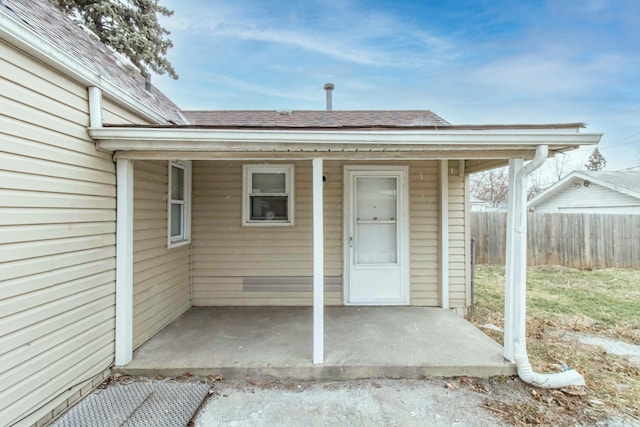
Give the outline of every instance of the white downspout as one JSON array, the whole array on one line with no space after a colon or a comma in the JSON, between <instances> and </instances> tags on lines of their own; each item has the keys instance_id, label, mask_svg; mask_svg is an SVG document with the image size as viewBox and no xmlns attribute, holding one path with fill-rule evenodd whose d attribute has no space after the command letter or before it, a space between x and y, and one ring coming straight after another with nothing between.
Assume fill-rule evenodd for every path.
<instances>
[{"instance_id":1,"label":"white downspout","mask_svg":"<svg viewBox=\"0 0 640 427\"><path fill-rule=\"evenodd\" d=\"M526 349L526 271L527 249L527 179L529 175L543 164L548 155L548 145L541 145L536 148L535 157L527 164L518 170L515 176L514 194L510 194L514 201L515 227L516 234L513 244L514 258L511 265L512 271L507 280L514 280L513 292L514 340L514 357L520 379L529 384L543 388L560 388L570 386L585 386L585 381L581 374L574 370L567 370L561 373L549 374L542 374L534 372L529 361Z\"/></svg>"},{"instance_id":2,"label":"white downspout","mask_svg":"<svg viewBox=\"0 0 640 427\"><path fill-rule=\"evenodd\" d=\"M90 128L99 128L103 126L102 109L102 92L100 88L91 85L88 89L88 99L90 122Z\"/></svg>"}]
</instances>

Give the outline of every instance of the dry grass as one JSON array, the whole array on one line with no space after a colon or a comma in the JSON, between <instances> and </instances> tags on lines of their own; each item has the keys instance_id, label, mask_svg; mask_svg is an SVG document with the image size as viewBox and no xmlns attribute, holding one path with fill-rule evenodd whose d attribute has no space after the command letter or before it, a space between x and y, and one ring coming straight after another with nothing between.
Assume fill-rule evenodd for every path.
<instances>
[{"instance_id":1,"label":"dry grass","mask_svg":"<svg viewBox=\"0 0 640 427\"><path fill-rule=\"evenodd\" d=\"M570 421L592 422L600 416L623 415L640 423L640 369L625 357L609 354L600 347L587 345L564 337L567 332L578 332L632 343L640 344L640 270L611 269L587 271L558 267L535 267L529 269L527 285L527 335L529 356L534 369L540 372L557 372L560 364L565 363L583 374L587 383L583 396L559 398L558 391L536 391L541 406L534 414L526 403L518 403L522 408L518 423L546 423L544 412L550 410L545 401L553 400L554 416L566 416ZM490 323L503 327L504 269L496 266L479 266L476 275L476 309L468 318L477 325ZM484 330L502 344L502 333ZM516 404L511 408L517 412L518 408Z\"/></svg>"}]
</instances>

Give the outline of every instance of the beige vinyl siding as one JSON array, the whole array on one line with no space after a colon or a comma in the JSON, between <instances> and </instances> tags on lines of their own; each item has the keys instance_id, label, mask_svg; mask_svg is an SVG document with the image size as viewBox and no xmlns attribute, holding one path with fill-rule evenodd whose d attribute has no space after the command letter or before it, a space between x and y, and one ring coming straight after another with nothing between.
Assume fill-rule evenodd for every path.
<instances>
[{"instance_id":1,"label":"beige vinyl siding","mask_svg":"<svg viewBox=\"0 0 640 427\"><path fill-rule=\"evenodd\" d=\"M439 306L439 300L439 170L439 161L410 162L409 175L410 253L411 283L410 305L418 306Z\"/></svg>"},{"instance_id":2,"label":"beige vinyl siding","mask_svg":"<svg viewBox=\"0 0 640 427\"><path fill-rule=\"evenodd\" d=\"M312 277L312 222L311 161L281 162L285 164L294 164L294 197L295 201L294 226L263 226L245 227L241 226L242 192L242 162L195 161L193 165L193 245L193 305L309 305L312 301L312 291L290 292L248 292L243 290L243 278L283 276ZM325 162L324 172L328 179L324 192L325 214L325 276L342 276L341 222L342 212L341 204L342 170L339 162ZM342 304L342 292L325 292L326 305Z\"/></svg>"},{"instance_id":3,"label":"beige vinyl siding","mask_svg":"<svg viewBox=\"0 0 640 427\"><path fill-rule=\"evenodd\" d=\"M112 365L114 352L115 252L115 170L110 154L98 152L85 131L89 121L86 89L0 42L0 239L0 384L0 418L3 424L31 424L77 393Z\"/></svg>"},{"instance_id":4,"label":"beige vinyl siding","mask_svg":"<svg viewBox=\"0 0 640 427\"><path fill-rule=\"evenodd\" d=\"M467 228L465 224L466 213L465 206L465 180L464 176L459 176L458 171L458 162L451 161L449 169L450 172L448 189L449 193L449 213L448 217L449 227L449 304L451 308L463 307L467 306L468 285L467 262L468 251L467 234Z\"/></svg>"},{"instance_id":5,"label":"beige vinyl siding","mask_svg":"<svg viewBox=\"0 0 640 427\"><path fill-rule=\"evenodd\" d=\"M311 305L312 292L264 292L246 291L245 277L277 276L312 276L311 161L293 162L295 166L295 227L241 227L242 185L242 162L212 161L198 161L194 163L193 243L193 305ZM413 161L374 164L409 165L410 219L410 255L411 305L437 306L439 302L438 264L439 190L439 161ZM324 191L325 263L325 277L342 277L342 248L343 219L342 194L344 165L371 164L363 162L324 161L324 171L327 181ZM325 304L330 305L343 305L342 291L334 291L325 293ZM459 244L455 233L453 247L453 266L457 268ZM458 184L455 179L450 183L454 194L464 194L457 189ZM465 204L452 202L452 209L460 210ZM460 227L456 219L453 226L453 231L459 231ZM464 210L450 215L463 217ZM454 286L454 293L461 290ZM457 278L459 271L452 273ZM460 279L454 279L456 285Z\"/></svg>"},{"instance_id":6,"label":"beige vinyl siding","mask_svg":"<svg viewBox=\"0 0 640 427\"><path fill-rule=\"evenodd\" d=\"M102 116L104 124L149 124L149 121L124 108L106 97L103 97L102 102Z\"/></svg>"},{"instance_id":7,"label":"beige vinyl siding","mask_svg":"<svg viewBox=\"0 0 640 427\"><path fill-rule=\"evenodd\" d=\"M167 249L167 219L168 207L167 203L168 165L167 161L136 161L134 165L134 244L133 267L134 271L133 322L133 344L135 349L190 308L190 260L191 250L189 245Z\"/></svg>"}]
</instances>

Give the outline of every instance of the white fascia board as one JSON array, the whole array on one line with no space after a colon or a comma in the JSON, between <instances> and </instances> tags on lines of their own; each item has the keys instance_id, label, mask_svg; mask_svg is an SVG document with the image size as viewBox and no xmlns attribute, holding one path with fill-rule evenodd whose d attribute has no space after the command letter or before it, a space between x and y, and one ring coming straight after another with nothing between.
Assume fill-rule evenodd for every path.
<instances>
[{"instance_id":1,"label":"white fascia board","mask_svg":"<svg viewBox=\"0 0 640 427\"><path fill-rule=\"evenodd\" d=\"M106 97L140 114L147 119L156 123L167 123L167 119L133 97L129 93L94 70L90 69L71 56L51 44L43 38L36 34L26 27L0 11L0 38L5 41L50 66L56 70L89 87L94 86L100 88Z\"/></svg>"},{"instance_id":2,"label":"white fascia board","mask_svg":"<svg viewBox=\"0 0 640 427\"><path fill-rule=\"evenodd\" d=\"M260 144L258 148L264 149L266 144L275 144L284 148L288 145L360 145L367 146L379 144L400 146L407 145L432 145L436 148L479 150L500 148L529 147L545 145L566 147L597 144L603 134L591 133L559 132L555 133L523 132L463 131L429 130L321 130L239 130L217 129L163 128L107 127L105 128L89 128L89 135L97 142L98 148L109 151L131 151L148 150L171 151L251 150L251 144Z\"/></svg>"},{"instance_id":3,"label":"white fascia board","mask_svg":"<svg viewBox=\"0 0 640 427\"><path fill-rule=\"evenodd\" d=\"M562 179L563 180L558 181L541 193L529 201L527 205L530 208L534 208L546 200L554 194L562 189L566 188L577 176L575 171L569 175Z\"/></svg>"}]
</instances>

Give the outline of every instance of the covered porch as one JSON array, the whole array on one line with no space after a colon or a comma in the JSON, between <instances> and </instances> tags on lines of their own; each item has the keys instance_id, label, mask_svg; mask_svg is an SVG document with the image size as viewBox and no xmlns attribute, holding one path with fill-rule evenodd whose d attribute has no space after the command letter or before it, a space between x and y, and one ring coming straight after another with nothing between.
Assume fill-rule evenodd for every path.
<instances>
[{"instance_id":1,"label":"covered porch","mask_svg":"<svg viewBox=\"0 0 640 427\"><path fill-rule=\"evenodd\" d=\"M524 270L526 231L521 219L526 207L526 178L533 165L540 165L550 152L560 152L599 141L599 135L577 133L582 124L456 126L420 121L370 122L369 113L354 112L364 122L294 125L276 114L274 124L231 125L225 120L191 125L90 127L89 132L99 148L113 152L117 165L117 253L115 362L124 372L171 375L184 373L315 378L406 377L471 375L484 376L513 373L515 343L524 344ZM510 200L504 349L450 310L465 311L471 301L468 211L468 174L509 163L510 167ZM172 276L180 286L183 304L169 312L164 300L154 303L165 266L175 265L181 275ZM245 206L252 206L252 197L277 198L285 208L262 219L285 222L257 228ZM387 215L360 215L357 206L387 206L364 191L358 194L356 182L378 185L370 193L391 195ZM369 264L396 269L394 298L380 298L371 282L390 283L390 274L377 274ZM277 191L263 191L252 184L255 176L268 175L267 167L286 178ZM390 237L380 246L380 239L358 242L358 230L383 224ZM168 167L183 170L179 197L174 198ZM358 257L358 247L381 247L374 255L393 255L382 261ZM351 297L359 283L370 292L361 299ZM371 268L357 280L351 280L356 267ZM184 195L190 194L193 168L193 214ZM180 241L173 243L174 207ZM282 252L271 242L286 243L294 251ZM144 215L134 215L133 204L145 207ZM326 112L312 112L314 117L325 120ZM310 113L293 113L304 122ZM180 318L159 332L160 328L181 314ZM134 165L150 167L134 173ZM146 296L145 305L135 302ZM386 303L398 306L374 307Z\"/></svg>"},{"instance_id":2,"label":"covered porch","mask_svg":"<svg viewBox=\"0 0 640 427\"><path fill-rule=\"evenodd\" d=\"M513 375L516 371L515 364L505 361L502 347L467 321L447 309L422 307L326 307L324 319L325 358L323 364L314 364L311 359L313 311L312 307L193 307L136 350L130 363L119 368L120 372L133 375L179 375L189 372L195 375L219 375L225 378L257 378L270 377L303 380L335 380L369 378L419 378L437 376L462 376L485 377L497 375Z\"/></svg>"}]
</instances>

